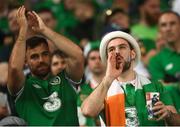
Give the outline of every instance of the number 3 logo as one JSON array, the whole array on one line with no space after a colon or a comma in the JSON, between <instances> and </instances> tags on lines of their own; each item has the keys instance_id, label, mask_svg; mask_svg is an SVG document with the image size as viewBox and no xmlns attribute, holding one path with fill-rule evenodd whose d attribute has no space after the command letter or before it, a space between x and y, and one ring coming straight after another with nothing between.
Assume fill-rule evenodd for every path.
<instances>
[{"instance_id":1,"label":"number 3 logo","mask_svg":"<svg viewBox=\"0 0 180 127\"><path fill-rule=\"evenodd\" d=\"M57 92L53 92L47 99L48 99L47 103L46 101L43 106L45 110L49 112L53 112L57 110L61 107L61 101L59 97L58 99L58 93Z\"/></svg>"}]
</instances>

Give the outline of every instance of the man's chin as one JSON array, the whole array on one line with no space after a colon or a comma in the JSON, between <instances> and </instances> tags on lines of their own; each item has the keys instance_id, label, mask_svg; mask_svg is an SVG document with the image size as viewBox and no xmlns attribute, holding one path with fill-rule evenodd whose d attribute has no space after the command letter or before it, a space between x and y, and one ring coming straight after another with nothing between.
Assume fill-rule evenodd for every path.
<instances>
[{"instance_id":1,"label":"man's chin","mask_svg":"<svg viewBox=\"0 0 180 127\"><path fill-rule=\"evenodd\" d=\"M36 76L40 78L43 79L48 76L49 73L45 73L41 74L39 74Z\"/></svg>"}]
</instances>

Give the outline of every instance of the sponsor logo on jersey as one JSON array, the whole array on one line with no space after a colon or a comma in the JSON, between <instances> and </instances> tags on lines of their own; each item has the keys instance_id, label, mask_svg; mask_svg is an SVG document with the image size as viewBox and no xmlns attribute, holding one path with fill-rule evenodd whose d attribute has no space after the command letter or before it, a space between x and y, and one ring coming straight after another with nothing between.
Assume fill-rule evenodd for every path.
<instances>
[{"instance_id":1,"label":"sponsor logo on jersey","mask_svg":"<svg viewBox=\"0 0 180 127\"><path fill-rule=\"evenodd\" d=\"M173 63L168 63L170 64L166 65L165 70L167 71L172 69L173 67Z\"/></svg>"},{"instance_id":2,"label":"sponsor logo on jersey","mask_svg":"<svg viewBox=\"0 0 180 127\"><path fill-rule=\"evenodd\" d=\"M61 105L61 101L59 97L58 98L58 93L57 92L53 92L49 97L43 99L47 99L47 103L46 101L43 106L46 111L51 112L58 111L56 110L60 109Z\"/></svg>"},{"instance_id":3,"label":"sponsor logo on jersey","mask_svg":"<svg viewBox=\"0 0 180 127\"><path fill-rule=\"evenodd\" d=\"M137 115L137 111L135 107L126 107L125 111L126 121L126 126L130 126L128 127L133 126L134 127L139 126L139 123Z\"/></svg>"}]
</instances>

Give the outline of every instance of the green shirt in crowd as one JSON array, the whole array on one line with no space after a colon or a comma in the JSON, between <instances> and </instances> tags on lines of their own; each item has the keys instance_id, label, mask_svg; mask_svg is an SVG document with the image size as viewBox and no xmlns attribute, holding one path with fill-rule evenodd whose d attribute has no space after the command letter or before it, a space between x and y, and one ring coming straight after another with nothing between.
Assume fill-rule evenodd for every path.
<instances>
[{"instance_id":1,"label":"green shirt in crowd","mask_svg":"<svg viewBox=\"0 0 180 127\"><path fill-rule=\"evenodd\" d=\"M164 87L169 91L169 92L171 96L175 107L178 113L180 113L180 100L179 102L180 96L180 84L176 83L178 84L171 84Z\"/></svg>"},{"instance_id":2,"label":"green shirt in crowd","mask_svg":"<svg viewBox=\"0 0 180 127\"><path fill-rule=\"evenodd\" d=\"M169 48L165 48L163 49L155 56L151 58L148 66L149 71L151 75L151 78L154 80L164 80L166 82L177 82L173 80L175 79L174 78L180 73L180 54L174 51Z\"/></svg>"},{"instance_id":3,"label":"green shirt in crowd","mask_svg":"<svg viewBox=\"0 0 180 127\"><path fill-rule=\"evenodd\" d=\"M77 104L78 108L79 125L80 124L82 126L96 126L96 123L94 118L86 117L82 114L81 107L82 102L90 95L93 90L90 86L91 85L84 83L86 84L82 84L80 87L80 90L78 94Z\"/></svg>"},{"instance_id":4,"label":"green shirt in crowd","mask_svg":"<svg viewBox=\"0 0 180 127\"><path fill-rule=\"evenodd\" d=\"M132 35L140 39L149 39L155 41L157 34L157 26L149 26L149 27L142 24L134 24L136 25L132 26L131 31Z\"/></svg>"},{"instance_id":5,"label":"green shirt in crowd","mask_svg":"<svg viewBox=\"0 0 180 127\"><path fill-rule=\"evenodd\" d=\"M64 71L59 74L60 75L54 76L49 76L48 80L42 80L35 77L29 76L26 78L24 87L19 93L16 99L16 103L15 104L19 117L23 118L28 124L29 125L53 126L57 125L62 126L68 125L69 126L77 126L79 125L78 121L77 112L77 96L75 91L70 83L70 82L65 75Z\"/></svg>"}]
</instances>

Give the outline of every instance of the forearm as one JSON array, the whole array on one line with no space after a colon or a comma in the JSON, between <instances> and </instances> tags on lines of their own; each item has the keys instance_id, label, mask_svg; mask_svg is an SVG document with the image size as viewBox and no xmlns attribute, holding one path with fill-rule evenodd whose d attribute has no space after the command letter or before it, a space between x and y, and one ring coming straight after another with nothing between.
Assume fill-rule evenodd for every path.
<instances>
[{"instance_id":1,"label":"forearm","mask_svg":"<svg viewBox=\"0 0 180 127\"><path fill-rule=\"evenodd\" d=\"M62 35L59 34L46 27L43 32L44 37L45 36L54 43L57 47L59 49L64 52L64 53L68 55L68 57L74 58L76 59L80 56L82 56L82 52L80 48L81 47L79 47L70 40Z\"/></svg>"},{"instance_id":2,"label":"forearm","mask_svg":"<svg viewBox=\"0 0 180 127\"><path fill-rule=\"evenodd\" d=\"M23 70L25 59L25 49L26 51L25 43L26 39L25 35L26 37L26 32L25 28L21 29L20 30L19 35L13 48L10 59L9 63L8 72L8 87L10 91L12 94L16 94L21 87L23 79Z\"/></svg>"},{"instance_id":3,"label":"forearm","mask_svg":"<svg viewBox=\"0 0 180 127\"><path fill-rule=\"evenodd\" d=\"M25 31L24 29L20 29L19 35L14 46L11 54L10 61L9 63L10 67L18 69L20 71L22 71L24 65L25 57L25 49L26 51L25 47L26 49L25 45L26 37Z\"/></svg>"},{"instance_id":4,"label":"forearm","mask_svg":"<svg viewBox=\"0 0 180 127\"><path fill-rule=\"evenodd\" d=\"M46 27L45 26L43 33L41 33L45 36L55 44L59 50L60 50L67 55L68 59L67 61L66 72L69 78L70 78L74 81L78 81L82 78L84 70L84 60L83 53L79 46L78 46L72 42L72 41L65 37L57 33Z\"/></svg>"},{"instance_id":5,"label":"forearm","mask_svg":"<svg viewBox=\"0 0 180 127\"><path fill-rule=\"evenodd\" d=\"M107 96L107 92L112 82L112 80L109 80L109 79L105 77L98 87L90 94L91 95L86 98L81 107L82 111L84 115L94 117L98 115L103 108L104 104L105 97Z\"/></svg>"}]
</instances>

